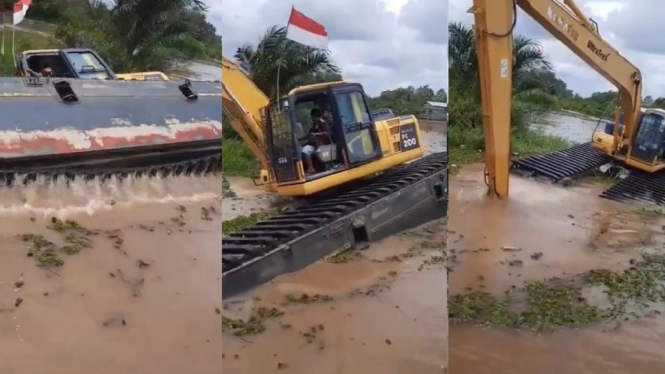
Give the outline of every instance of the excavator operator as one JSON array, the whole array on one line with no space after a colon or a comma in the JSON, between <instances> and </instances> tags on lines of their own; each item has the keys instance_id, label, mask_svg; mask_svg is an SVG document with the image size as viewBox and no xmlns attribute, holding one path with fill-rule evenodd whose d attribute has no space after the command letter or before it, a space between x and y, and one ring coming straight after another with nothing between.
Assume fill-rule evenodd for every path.
<instances>
[{"instance_id":1,"label":"excavator operator","mask_svg":"<svg viewBox=\"0 0 665 374\"><path fill-rule=\"evenodd\" d=\"M53 73L53 71L49 64L47 64L45 63L40 71L40 75L43 77L50 77Z\"/></svg>"},{"instance_id":2,"label":"excavator operator","mask_svg":"<svg viewBox=\"0 0 665 374\"><path fill-rule=\"evenodd\" d=\"M331 139L329 133L327 124L319 108L314 108L309 112L312 120L312 124L307 137L307 141L302 148L302 153L303 153L306 166L306 174L315 174L316 172L313 164L313 160L312 156L315 152L317 147L320 145L331 144Z\"/></svg>"}]
</instances>

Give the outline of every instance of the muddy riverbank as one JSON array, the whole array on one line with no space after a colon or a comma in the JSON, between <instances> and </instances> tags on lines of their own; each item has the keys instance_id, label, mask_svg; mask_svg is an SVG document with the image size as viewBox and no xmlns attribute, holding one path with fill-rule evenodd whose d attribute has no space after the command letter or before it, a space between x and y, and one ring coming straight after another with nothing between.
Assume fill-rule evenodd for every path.
<instances>
[{"instance_id":1,"label":"muddy riverbank","mask_svg":"<svg viewBox=\"0 0 665 374\"><path fill-rule=\"evenodd\" d=\"M62 186L43 186L6 193L0 207L2 253L0 263L0 372L9 374L36 373L70 374L87 373L111 374L122 373L217 373L221 364L220 300L221 256L219 249L221 234L220 178L211 178L144 181L128 185L79 185L67 190Z\"/></svg>"},{"instance_id":2,"label":"muddy riverbank","mask_svg":"<svg viewBox=\"0 0 665 374\"><path fill-rule=\"evenodd\" d=\"M441 373L446 364L447 336L445 249L445 221L431 223L417 229L374 243L363 249L341 254L313 265L297 273L282 276L240 298L225 302L223 313L225 320L225 331L223 339L224 369L239 374L265 372L273 372L282 369L290 373L337 373L362 374L370 372L393 373ZM253 314L255 319L248 323L237 320L247 321Z\"/></svg>"},{"instance_id":3,"label":"muddy riverbank","mask_svg":"<svg viewBox=\"0 0 665 374\"><path fill-rule=\"evenodd\" d=\"M665 216L648 208L612 202L596 197L603 187L589 184L566 188L513 176L511 180L511 194L509 200L499 201L485 197L486 187L482 179L483 164L464 166L450 181L449 254L452 268L449 278L449 296L486 293L500 300L506 300L506 294L519 295L524 284L531 281L546 281L555 276L563 280L573 279L597 269L620 272L626 269L638 267L644 253L662 255L665 241L662 232ZM551 326L538 332L502 327L477 327L474 322L450 322L450 372L497 373L520 373L529 372L552 373L660 373L665 367L662 349L665 338L665 306L660 298L662 289L657 282L653 286L657 296L651 302L642 300L635 302L626 314L604 319L591 314L572 315L562 320L553 319L543 313L541 321L558 322L563 326ZM567 307L575 310L583 302L603 310L608 306L607 293L603 288L586 290ZM492 307L494 311L518 313L536 301L518 299L506 309ZM548 307L535 314L558 309L557 301L570 299L560 298L563 291L557 291ZM639 280L627 290L638 289L648 293ZM482 318L485 323L500 321L502 317ZM576 319L579 323L577 328L570 327ZM595 322L589 325L583 323L590 318ZM460 315L470 310L456 309ZM586 308L587 313L597 309Z\"/></svg>"}]
</instances>

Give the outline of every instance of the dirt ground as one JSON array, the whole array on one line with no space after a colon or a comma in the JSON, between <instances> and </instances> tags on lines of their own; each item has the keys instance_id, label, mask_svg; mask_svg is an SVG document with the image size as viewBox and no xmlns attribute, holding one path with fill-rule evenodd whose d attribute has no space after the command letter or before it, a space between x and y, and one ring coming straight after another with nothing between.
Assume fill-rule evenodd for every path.
<instances>
[{"instance_id":1,"label":"dirt ground","mask_svg":"<svg viewBox=\"0 0 665 374\"><path fill-rule=\"evenodd\" d=\"M266 373L281 369L289 373L335 373L362 374L371 372L392 373L441 373L446 364L447 336L445 249L445 222L433 222L417 229L373 244L365 249L344 253L317 263L297 273L284 275L236 299L225 301L223 310L225 332L223 336L224 369L237 374ZM242 323L237 320L249 321L250 316L255 316L254 323Z\"/></svg>"},{"instance_id":2,"label":"dirt ground","mask_svg":"<svg viewBox=\"0 0 665 374\"><path fill-rule=\"evenodd\" d=\"M603 186L587 185L564 188L518 177L511 177L510 198L504 202L485 198L486 187L482 179L483 165L465 166L450 182L449 254L452 268L449 279L449 294L454 295L483 290L498 296L530 280L542 280L552 277L566 278L594 269L604 268L618 270L627 268L645 253L663 253L665 215L638 206L611 202L597 197ZM478 327L470 323L452 323L450 327L450 373L605 373L610 374L629 373L660 374L665 367L665 320L662 316L664 305L649 305L649 313L616 321L585 327L537 333L506 328Z\"/></svg>"},{"instance_id":3,"label":"dirt ground","mask_svg":"<svg viewBox=\"0 0 665 374\"><path fill-rule=\"evenodd\" d=\"M129 373L218 373L221 366L221 266L219 246L221 241L220 178L160 181L129 181L98 186L80 184L66 190L63 185L6 191L0 204L0 239L2 246L0 257L0 373L106 374ZM53 215L63 220L72 220L85 228L52 220Z\"/></svg>"}]
</instances>

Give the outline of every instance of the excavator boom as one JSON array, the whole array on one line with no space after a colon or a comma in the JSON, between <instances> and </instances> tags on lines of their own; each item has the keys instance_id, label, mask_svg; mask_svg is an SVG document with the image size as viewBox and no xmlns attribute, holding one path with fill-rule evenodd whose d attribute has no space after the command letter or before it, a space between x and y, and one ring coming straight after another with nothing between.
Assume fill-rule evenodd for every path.
<instances>
[{"instance_id":1,"label":"excavator boom","mask_svg":"<svg viewBox=\"0 0 665 374\"><path fill-rule=\"evenodd\" d=\"M222 62L222 106L224 111L230 119L231 125L247 145L253 154L259 161L264 170L269 170L269 161L265 153L265 139L262 127L261 110L269 105L269 99L254 83L239 65L223 57Z\"/></svg>"},{"instance_id":2,"label":"excavator boom","mask_svg":"<svg viewBox=\"0 0 665 374\"><path fill-rule=\"evenodd\" d=\"M475 31L478 53L486 145L486 159L489 193L501 198L508 196L509 190L510 146L510 121L512 89L512 33L517 21L517 7L521 9L590 66L618 88L621 110L624 114L625 128L622 140L615 145L615 150L625 144L629 144L637 127L640 115L642 88L640 70L629 61L600 36L597 25L585 16L578 6L571 0L566 0L561 3L555 0L474 0L469 12L474 14L475 22ZM619 126L615 126L615 135L617 130Z\"/></svg>"}]
</instances>

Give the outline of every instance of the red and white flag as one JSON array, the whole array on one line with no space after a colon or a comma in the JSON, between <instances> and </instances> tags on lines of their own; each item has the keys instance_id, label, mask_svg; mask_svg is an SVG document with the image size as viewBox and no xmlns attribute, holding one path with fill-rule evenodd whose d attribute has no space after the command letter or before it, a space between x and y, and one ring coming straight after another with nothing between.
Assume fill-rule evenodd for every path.
<instances>
[{"instance_id":1,"label":"red and white flag","mask_svg":"<svg viewBox=\"0 0 665 374\"><path fill-rule=\"evenodd\" d=\"M289 39L304 45L321 49L326 49L328 42L328 36L324 26L293 8L292 8L288 24L286 37Z\"/></svg>"},{"instance_id":2,"label":"red and white flag","mask_svg":"<svg viewBox=\"0 0 665 374\"><path fill-rule=\"evenodd\" d=\"M13 11L13 25L18 25L24 19L29 7L32 3L32 0L20 0L14 4Z\"/></svg>"}]
</instances>

